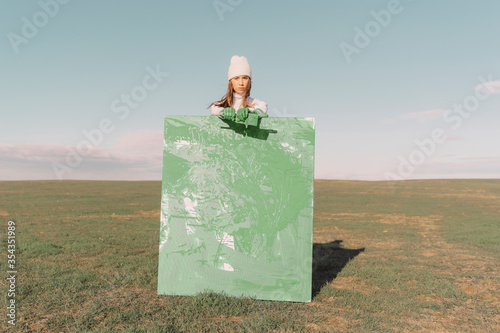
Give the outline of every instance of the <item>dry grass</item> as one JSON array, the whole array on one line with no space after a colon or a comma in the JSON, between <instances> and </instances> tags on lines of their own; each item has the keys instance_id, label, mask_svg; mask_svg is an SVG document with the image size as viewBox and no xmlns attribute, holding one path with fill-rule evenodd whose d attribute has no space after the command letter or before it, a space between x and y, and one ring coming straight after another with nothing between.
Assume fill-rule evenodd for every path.
<instances>
[{"instance_id":1,"label":"dry grass","mask_svg":"<svg viewBox=\"0 0 500 333\"><path fill-rule=\"evenodd\" d=\"M1 182L0 199L4 204L0 213L3 220L14 219L19 226L19 273L18 287L19 312L17 330L27 332L121 331L182 332L297 332L500 332L500 248L495 240L499 239L500 181L411 181L394 184L319 180L315 185L313 302L308 304L257 301L207 293L192 297L156 296L160 182ZM5 236L3 227L2 240L5 249Z\"/></svg>"}]
</instances>

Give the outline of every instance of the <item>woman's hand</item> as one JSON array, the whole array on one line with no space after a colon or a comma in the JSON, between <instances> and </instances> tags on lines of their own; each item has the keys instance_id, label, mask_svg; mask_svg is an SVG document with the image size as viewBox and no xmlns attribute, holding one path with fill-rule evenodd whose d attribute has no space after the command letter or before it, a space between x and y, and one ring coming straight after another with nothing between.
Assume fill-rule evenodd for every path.
<instances>
[{"instance_id":1,"label":"woman's hand","mask_svg":"<svg viewBox=\"0 0 500 333\"><path fill-rule=\"evenodd\" d=\"M236 116L236 120L241 122L245 121L248 117L249 112L250 112L249 108L240 108L237 112Z\"/></svg>"},{"instance_id":2,"label":"woman's hand","mask_svg":"<svg viewBox=\"0 0 500 333\"><path fill-rule=\"evenodd\" d=\"M269 115L261 110L261 109L258 108L253 111L253 112L257 114L260 118L265 118L269 117Z\"/></svg>"},{"instance_id":3,"label":"woman's hand","mask_svg":"<svg viewBox=\"0 0 500 333\"><path fill-rule=\"evenodd\" d=\"M225 119L234 121L236 118L236 116L235 109L231 107L228 107L221 110L221 114L223 117Z\"/></svg>"}]
</instances>

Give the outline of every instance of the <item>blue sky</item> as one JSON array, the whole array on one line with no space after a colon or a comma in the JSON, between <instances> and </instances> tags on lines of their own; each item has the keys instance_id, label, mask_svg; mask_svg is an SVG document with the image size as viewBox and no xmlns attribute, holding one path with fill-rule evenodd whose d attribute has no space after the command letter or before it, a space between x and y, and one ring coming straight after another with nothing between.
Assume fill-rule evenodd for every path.
<instances>
[{"instance_id":1,"label":"blue sky","mask_svg":"<svg viewBox=\"0 0 500 333\"><path fill-rule=\"evenodd\" d=\"M143 1L115 1L42 0L38 1L0 1L0 180L49 179L161 179L163 117L167 115L209 115L207 106L224 94L227 83L227 71L231 55L245 55L253 70L252 96L268 102L270 116L316 117L316 178L372 180L433 178L500 178L500 45L498 41L500 1L350 1L267 1L253 0ZM85 132L95 134L93 146L84 146ZM127 105L123 95L136 96ZM54 165L67 165L66 169L54 170ZM95 135L100 126L106 131Z\"/></svg>"}]
</instances>

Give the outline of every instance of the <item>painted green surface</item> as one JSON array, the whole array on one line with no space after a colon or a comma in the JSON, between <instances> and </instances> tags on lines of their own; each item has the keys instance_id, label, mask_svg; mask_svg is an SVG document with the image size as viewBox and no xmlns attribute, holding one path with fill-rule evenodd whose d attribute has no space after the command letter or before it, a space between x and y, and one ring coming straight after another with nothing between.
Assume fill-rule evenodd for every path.
<instances>
[{"instance_id":1,"label":"painted green surface","mask_svg":"<svg viewBox=\"0 0 500 333\"><path fill-rule=\"evenodd\" d=\"M165 124L158 287L158 294L192 295L207 289L235 296L250 296L258 299L308 302L311 298L312 264L312 243L315 123L313 118L262 118L258 127L252 127L215 117L171 116L165 118Z\"/></svg>"}]
</instances>

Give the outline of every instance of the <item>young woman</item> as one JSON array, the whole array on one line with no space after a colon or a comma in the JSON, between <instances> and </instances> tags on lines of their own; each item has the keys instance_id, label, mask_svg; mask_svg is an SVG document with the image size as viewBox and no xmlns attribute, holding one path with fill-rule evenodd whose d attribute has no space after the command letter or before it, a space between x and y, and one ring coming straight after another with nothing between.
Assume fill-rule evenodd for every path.
<instances>
[{"instance_id":1,"label":"young woman","mask_svg":"<svg viewBox=\"0 0 500 333\"><path fill-rule=\"evenodd\" d=\"M228 90L221 100L215 102L210 105L211 115L219 115L231 120L245 120L250 112L254 112L260 115L267 113L267 104L260 100L250 97L252 72L247 59L248 58L236 55L231 58L230 66L228 72Z\"/></svg>"}]
</instances>

